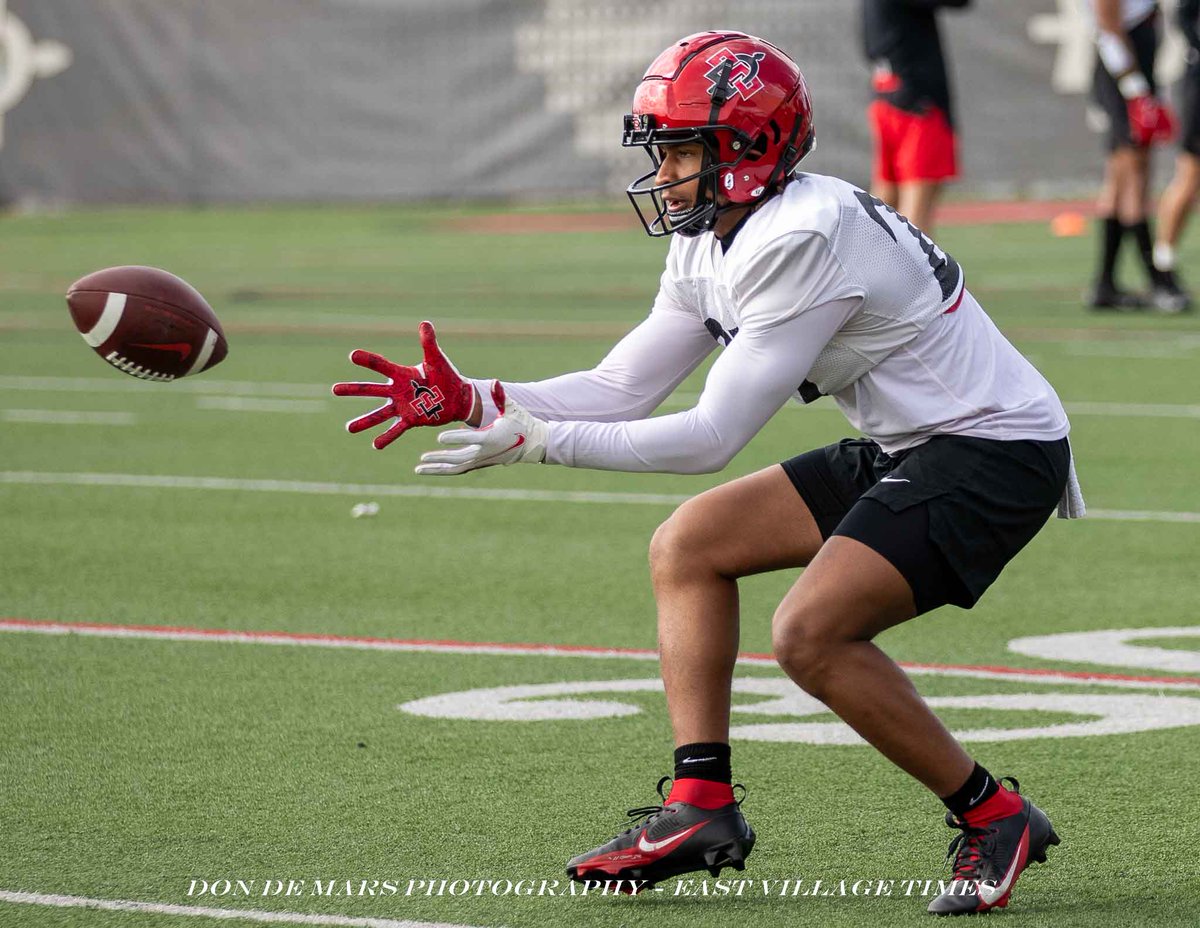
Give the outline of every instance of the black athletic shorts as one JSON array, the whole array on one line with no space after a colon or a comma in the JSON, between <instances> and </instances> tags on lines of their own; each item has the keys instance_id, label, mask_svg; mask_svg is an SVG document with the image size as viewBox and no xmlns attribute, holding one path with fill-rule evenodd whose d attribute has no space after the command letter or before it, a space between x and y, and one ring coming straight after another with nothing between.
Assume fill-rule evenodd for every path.
<instances>
[{"instance_id":1,"label":"black athletic shorts","mask_svg":"<svg viewBox=\"0 0 1200 928\"><path fill-rule=\"evenodd\" d=\"M1200 156L1200 60L1190 64L1180 84L1180 100L1181 146L1184 151L1196 156Z\"/></svg>"},{"instance_id":2,"label":"black athletic shorts","mask_svg":"<svg viewBox=\"0 0 1200 928\"><path fill-rule=\"evenodd\" d=\"M1032 539L1055 510L1068 480L1070 452L1067 438L1054 441L1002 441L945 434L894 455L885 454L873 440L849 439L789 459L781 464L815 518L823 539L839 534L854 538L881 554L905 577L913 591L918 615L948 603L970 609L1007 563Z\"/></svg>"},{"instance_id":3,"label":"black athletic shorts","mask_svg":"<svg viewBox=\"0 0 1200 928\"><path fill-rule=\"evenodd\" d=\"M1097 58L1093 78L1093 98L1107 116L1109 126L1107 138L1108 150L1112 151L1120 147L1135 146L1130 133L1127 105L1119 90L1116 79L1106 70L1102 61ZM1128 35L1133 48L1138 69L1146 78L1153 94L1157 92L1154 74L1155 62L1160 39L1160 18L1156 12L1129 30Z\"/></svg>"}]
</instances>

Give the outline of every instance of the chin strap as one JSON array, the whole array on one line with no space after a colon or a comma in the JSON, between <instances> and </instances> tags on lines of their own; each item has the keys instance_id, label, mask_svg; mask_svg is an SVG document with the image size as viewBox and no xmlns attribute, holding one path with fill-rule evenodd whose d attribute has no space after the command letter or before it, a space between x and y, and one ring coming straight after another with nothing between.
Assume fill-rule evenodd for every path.
<instances>
[{"instance_id":1,"label":"chin strap","mask_svg":"<svg viewBox=\"0 0 1200 928\"><path fill-rule=\"evenodd\" d=\"M803 152L795 147L795 143L800 127L800 120L798 119L794 122L788 137L787 142L782 151L781 156L766 185L767 190L773 189L786 175L790 165L799 161L807 152ZM801 147L811 149L811 141L813 134L811 127Z\"/></svg>"},{"instance_id":2,"label":"chin strap","mask_svg":"<svg viewBox=\"0 0 1200 928\"><path fill-rule=\"evenodd\" d=\"M720 64L711 95L712 99L707 122L709 126L718 125L721 108L729 101L732 89L729 78L735 62L728 58ZM721 212L716 200L716 173L714 172L702 180L697 193L698 199L703 198L712 208L706 220L693 227L697 233L711 230ZM706 136L702 136L704 140L704 157L702 163L702 170L707 170L711 165L713 156Z\"/></svg>"}]
</instances>

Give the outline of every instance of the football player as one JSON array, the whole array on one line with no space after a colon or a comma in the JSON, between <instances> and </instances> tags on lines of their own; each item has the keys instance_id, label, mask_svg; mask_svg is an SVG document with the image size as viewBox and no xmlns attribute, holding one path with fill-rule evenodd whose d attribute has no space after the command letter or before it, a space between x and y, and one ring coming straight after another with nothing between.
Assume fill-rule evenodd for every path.
<instances>
[{"instance_id":1,"label":"football player","mask_svg":"<svg viewBox=\"0 0 1200 928\"><path fill-rule=\"evenodd\" d=\"M1155 304L1158 309L1167 312L1179 312L1191 309L1191 297L1177 279L1176 249L1185 224L1193 208L1200 189L1200 0L1181 0L1177 12L1177 22L1188 43L1187 69L1181 83L1181 113L1182 119L1181 150L1177 157L1174 177L1163 193L1159 203L1157 235L1154 250L1154 264L1165 280Z\"/></svg>"},{"instance_id":2,"label":"football player","mask_svg":"<svg viewBox=\"0 0 1200 928\"><path fill-rule=\"evenodd\" d=\"M929 905L936 914L979 912L1005 906L1021 871L1059 840L1046 814L973 760L926 705L902 670L871 640L881 632L948 603L969 609L1055 510L1068 515L1081 512L1062 405L1046 379L1006 341L965 286L962 268L923 232L880 200L839 179L797 171L815 140L810 94L796 62L765 40L734 32L706 32L682 38L657 57L637 86L622 144L646 149L652 167L627 190L649 235L673 237L657 297L648 316L594 368L527 384L464 379L441 353L429 322L420 326L424 363L406 367L360 350L351 359L385 376L388 383L338 383L336 395L377 397L384 405L348 423L351 433L395 420L373 443L379 449L413 426L465 420L469 427L444 431L416 468L421 475L456 475L486 466L533 463L636 472L708 473L722 470L789 398L808 403L828 395L863 436L807 452L704 492L680 506L656 531L650 549L663 678L675 740L673 784L660 805L638 809L628 830L567 863L573 879L658 881L684 872L742 867L756 840L731 786L730 691L739 638L738 579L766 571L805 568L773 616L773 652L788 676L947 805L947 823L957 831L952 888ZM653 418L649 416L715 347L721 349L694 409Z\"/></svg>"},{"instance_id":3,"label":"football player","mask_svg":"<svg viewBox=\"0 0 1200 928\"><path fill-rule=\"evenodd\" d=\"M864 51L873 68L873 100L867 113L875 144L872 192L928 233L932 230L933 211L943 183L958 176L957 140L953 122L949 81L936 15L938 7L964 8L971 0L862 0Z\"/></svg>"},{"instance_id":4,"label":"football player","mask_svg":"<svg viewBox=\"0 0 1200 928\"><path fill-rule=\"evenodd\" d=\"M1153 68L1159 43L1160 18L1155 0L1091 0L1097 27L1096 42L1098 54L1093 83L1093 97L1106 115L1109 128L1105 176L1098 200L1098 215L1101 225L1101 260L1099 276L1084 299L1092 310L1125 310L1143 308L1145 299L1118 287L1115 277L1119 249L1125 234L1132 234L1151 284L1151 301L1157 305L1171 299L1171 280L1154 266L1152 239L1147 217L1150 147L1172 140L1175 130L1174 114L1157 93Z\"/></svg>"}]
</instances>

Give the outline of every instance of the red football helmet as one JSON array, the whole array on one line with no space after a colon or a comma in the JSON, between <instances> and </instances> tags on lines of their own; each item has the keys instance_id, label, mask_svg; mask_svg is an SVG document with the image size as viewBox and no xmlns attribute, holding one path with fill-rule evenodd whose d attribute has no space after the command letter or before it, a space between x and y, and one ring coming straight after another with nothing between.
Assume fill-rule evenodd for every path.
<instances>
[{"instance_id":1,"label":"red football helmet","mask_svg":"<svg viewBox=\"0 0 1200 928\"><path fill-rule=\"evenodd\" d=\"M811 101L803 75L789 56L766 41L740 32L701 32L682 39L661 53L650 66L635 92L632 113L626 116L622 144L627 147L644 146L655 168L632 183L626 191L651 237L676 233L692 236L711 229L722 211L754 204L772 194L813 148L814 136ZM700 172L672 183L655 185L655 177L660 164L658 146L697 141L703 144L705 154ZM666 189L700 179L696 205L683 215L669 216L661 195ZM643 206L648 201L654 213Z\"/></svg>"}]
</instances>

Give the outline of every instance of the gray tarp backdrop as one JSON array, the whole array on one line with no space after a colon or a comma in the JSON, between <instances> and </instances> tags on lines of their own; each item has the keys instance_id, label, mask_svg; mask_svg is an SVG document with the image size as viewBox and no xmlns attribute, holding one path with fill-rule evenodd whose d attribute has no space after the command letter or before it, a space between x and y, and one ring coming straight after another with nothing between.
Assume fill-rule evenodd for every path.
<instances>
[{"instance_id":1,"label":"gray tarp backdrop","mask_svg":"<svg viewBox=\"0 0 1200 928\"><path fill-rule=\"evenodd\" d=\"M866 117L868 71L860 52L858 0L128 0L0 0L0 201L31 204L164 201L349 200L433 197L602 196L617 194L642 166L644 155L620 150L621 115L644 68L658 51L683 34L714 27L740 29L772 40L797 58L814 91L819 148L805 167L865 183L870 175ZM983 196L1071 194L1093 190L1099 178L1102 144L1088 126L1085 102L1092 60L1090 30L1079 0L977 0L968 11L944 13L944 32L954 72L965 169L960 191ZM1161 72L1168 80L1182 69L1182 48L1174 36L1164 50Z\"/></svg>"}]
</instances>

